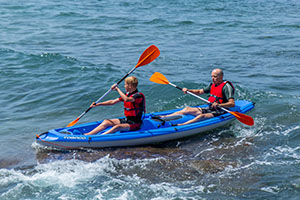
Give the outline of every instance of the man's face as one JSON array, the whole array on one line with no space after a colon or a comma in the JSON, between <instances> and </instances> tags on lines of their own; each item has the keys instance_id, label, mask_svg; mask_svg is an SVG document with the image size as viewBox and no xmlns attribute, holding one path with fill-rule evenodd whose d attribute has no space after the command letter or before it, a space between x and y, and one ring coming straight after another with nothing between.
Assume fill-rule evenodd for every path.
<instances>
[{"instance_id":1,"label":"man's face","mask_svg":"<svg viewBox=\"0 0 300 200\"><path fill-rule=\"evenodd\" d=\"M132 86L133 85L129 84L125 81L125 85L124 85L126 92L129 92L131 90Z\"/></svg>"},{"instance_id":2,"label":"man's face","mask_svg":"<svg viewBox=\"0 0 300 200\"><path fill-rule=\"evenodd\" d=\"M219 74L218 72L214 70L215 71L212 71L211 75L213 83L217 85L221 83L222 83L223 79L224 78L220 75Z\"/></svg>"}]
</instances>

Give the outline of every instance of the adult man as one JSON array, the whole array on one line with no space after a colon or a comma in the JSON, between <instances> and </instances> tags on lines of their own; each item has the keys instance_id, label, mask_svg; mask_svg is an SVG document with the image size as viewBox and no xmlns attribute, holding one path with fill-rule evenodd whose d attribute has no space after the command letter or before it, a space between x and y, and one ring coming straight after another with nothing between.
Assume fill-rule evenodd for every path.
<instances>
[{"instance_id":1,"label":"adult man","mask_svg":"<svg viewBox=\"0 0 300 200\"><path fill-rule=\"evenodd\" d=\"M138 83L138 79L133 76L125 79L125 85L126 95L118 88L115 83L111 88L119 93L120 97L115 99L103 102L97 103L92 103L91 106L93 107L98 106L113 105L120 102L124 102L124 113L126 118L114 119L105 119L101 124L91 131L84 135L91 135L96 134L101 131L109 127L113 127L101 135L112 133L119 131L131 131L138 130L142 123L142 117L145 110L145 96L137 90Z\"/></svg>"},{"instance_id":2,"label":"adult man","mask_svg":"<svg viewBox=\"0 0 300 200\"><path fill-rule=\"evenodd\" d=\"M206 108L187 107L181 110L169 115L162 117L167 117L177 115L184 115L189 114L195 116L195 118L186 122L181 124L176 125L184 125L188 124L202 120L206 118L211 118L220 115L225 112L219 108L221 107L225 107L227 108L235 106L234 95L234 88L231 82L223 80L223 71L218 68L211 72L212 83L207 87L203 89L191 89L183 88L182 90L184 93L191 92L197 95L201 95L205 93L209 93L210 95L208 101L211 102L210 107Z\"/></svg>"}]
</instances>

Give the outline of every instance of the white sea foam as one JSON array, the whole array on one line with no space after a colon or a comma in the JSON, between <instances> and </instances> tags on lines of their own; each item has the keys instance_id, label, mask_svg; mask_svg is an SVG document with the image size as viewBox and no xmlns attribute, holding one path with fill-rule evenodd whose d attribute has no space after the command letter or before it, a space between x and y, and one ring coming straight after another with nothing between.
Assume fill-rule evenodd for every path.
<instances>
[{"instance_id":1,"label":"white sea foam","mask_svg":"<svg viewBox=\"0 0 300 200\"><path fill-rule=\"evenodd\" d=\"M291 127L286 130L285 130L281 133L286 136L289 135L290 135L291 132L298 130L300 130L300 126L294 126L296 127Z\"/></svg>"},{"instance_id":2,"label":"white sea foam","mask_svg":"<svg viewBox=\"0 0 300 200\"><path fill-rule=\"evenodd\" d=\"M268 192L273 194L277 194L280 190L279 188L275 186L276 187L272 186L268 186L270 187L264 187L260 189L263 191Z\"/></svg>"},{"instance_id":3,"label":"white sea foam","mask_svg":"<svg viewBox=\"0 0 300 200\"><path fill-rule=\"evenodd\" d=\"M194 197L196 193L197 194L199 195L205 193L209 193L207 187L202 185L198 185L192 184L194 186L191 186L184 188L175 185L170 183L161 183L157 184L151 184L149 187L151 190L152 191L156 193L161 194L162 198L167 199L171 198L171 197L175 198L180 196L184 198L185 197L189 197L189 199L193 199L193 195ZM190 185L189 181L185 184ZM162 199L160 198L154 198L157 199Z\"/></svg>"},{"instance_id":4,"label":"white sea foam","mask_svg":"<svg viewBox=\"0 0 300 200\"><path fill-rule=\"evenodd\" d=\"M299 163L300 161L300 152L299 154L300 147L295 147L293 148L289 146L285 145L283 146L279 146L272 148L268 154L266 154L266 159L269 159L269 157L273 158L277 158L277 162L278 163L282 163L291 164L297 162ZM278 159L279 158L281 158L281 160Z\"/></svg>"}]
</instances>

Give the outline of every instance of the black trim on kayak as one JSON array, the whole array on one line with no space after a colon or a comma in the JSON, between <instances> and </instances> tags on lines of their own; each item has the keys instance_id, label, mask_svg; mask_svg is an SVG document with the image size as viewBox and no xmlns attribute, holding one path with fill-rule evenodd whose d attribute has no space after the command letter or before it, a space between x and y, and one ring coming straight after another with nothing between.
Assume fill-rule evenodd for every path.
<instances>
[{"instance_id":1,"label":"black trim on kayak","mask_svg":"<svg viewBox=\"0 0 300 200\"><path fill-rule=\"evenodd\" d=\"M41 136L49 133L48 131L43 133L42 133L38 135L36 135L36 139L37 139Z\"/></svg>"},{"instance_id":2,"label":"black trim on kayak","mask_svg":"<svg viewBox=\"0 0 300 200\"><path fill-rule=\"evenodd\" d=\"M151 116L151 119L158 122L162 122L159 126L158 124L158 128L165 125L166 122L175 120L183 118L182 117L182 115L178 115L174 116L168 117L163 117L163 118L159 116Z\"/></svg>"},{"instance_id":3,"label":"black trim on kayak","mask_svg":"<svg viewBox=\"0 0 300 200\"><path fill-rule=\"evenodd\" d=\"M168 117L163 117L163 118L159 116L153 116L150 118L155 120L153 121L165 121L163 122L171 121L179 119L183 118L182 117L182 115L178 115L174 116Z\"/></svg>"}]
</instances>

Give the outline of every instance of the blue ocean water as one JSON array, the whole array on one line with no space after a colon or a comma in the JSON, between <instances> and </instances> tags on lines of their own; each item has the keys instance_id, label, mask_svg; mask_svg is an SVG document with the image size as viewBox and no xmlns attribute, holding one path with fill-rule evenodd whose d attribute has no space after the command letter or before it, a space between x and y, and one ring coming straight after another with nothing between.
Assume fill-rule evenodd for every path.
<instances>
[{"instance_id":1,"label":"blue ocean water","mask_svg":"<svg viewBox=\"0 0 300 200\"><path fill-rule=\"evenodd\" d=\"M251 0L247 1L227 0L145 1L77 0L47 1L21 1L1 1L0 12L0 88L1 94L0 107L0 199L227 199L298 199L300 194L300 74L300 19L299 14L300 2L296 0ZM43 150L35 145L35 135L53 128L64 127L85 110L136 64L142 52L153 43L161 50L161 56L151 64L139 68L132 74L138 77L140 90L146 95L148 113L203 103L192 97L165 85L158 85L148 80L154 71L162 72L170 81L182 87L201 88L210 83L210 71L218 66L224 69L226 79L232 81L236 88L236 98L256 102L256 109L249 114L255 119L255 126L249 127L236 121L228 126L195 137L154 145L139 147L77 151ZM83 123L121 115L122 104L110 107L92 109L79 123ZM116 98L117 94L112 92L107 98Z\"/></svg>"}]
</instances>

